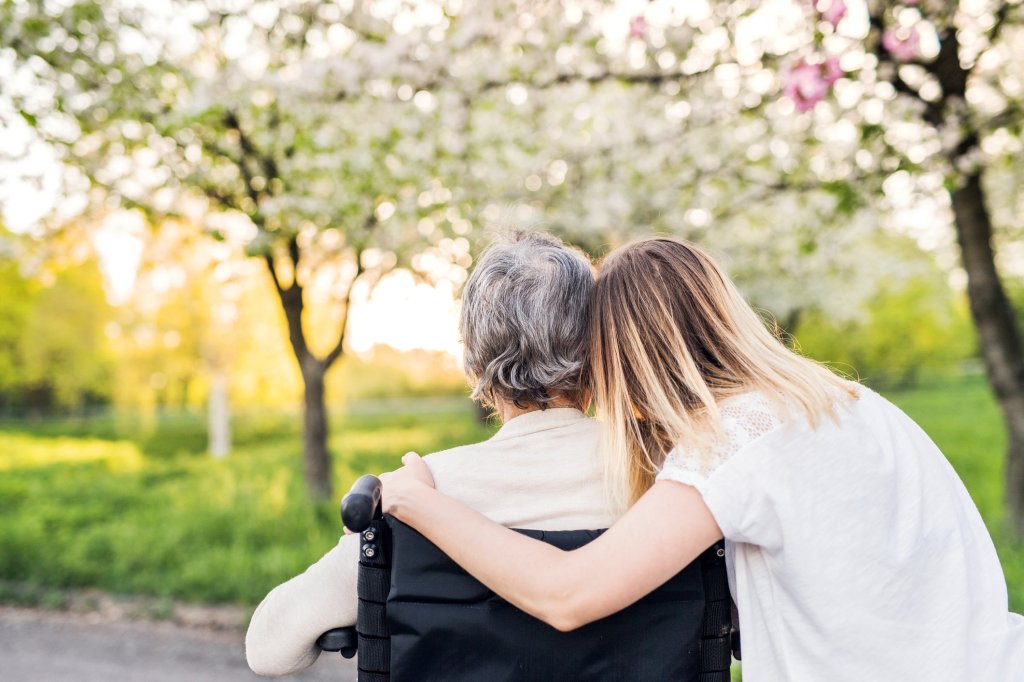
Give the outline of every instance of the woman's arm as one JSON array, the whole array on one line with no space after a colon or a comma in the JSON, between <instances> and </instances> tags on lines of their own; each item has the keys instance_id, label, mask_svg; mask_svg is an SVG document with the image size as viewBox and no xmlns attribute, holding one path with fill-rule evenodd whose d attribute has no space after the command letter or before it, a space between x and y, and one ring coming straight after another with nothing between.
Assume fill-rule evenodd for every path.
<instances>
[{"instance_id":1,"label":"woman's arm","mask_svg":"<svg viewBox=\"0 0 1024 682\"><path fill-rule=\"evenodd\" d=\"M385 510L423 534L477 579L514 605L562 631L569 631L618 611L660 586L723 536L697 489L671 481L658 482L612 527L594 541L577 550L567 552L499 526L473 510L433 489L423 475L426 467L418 457L406 455L404 469L383 476Z\"/></svg>"}]
</instances>

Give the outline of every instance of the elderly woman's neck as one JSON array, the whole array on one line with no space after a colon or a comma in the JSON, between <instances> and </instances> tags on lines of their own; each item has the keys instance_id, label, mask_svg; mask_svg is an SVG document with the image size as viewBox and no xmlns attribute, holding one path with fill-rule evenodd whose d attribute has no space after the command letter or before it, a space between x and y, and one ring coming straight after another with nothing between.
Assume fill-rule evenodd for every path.
<instances>
[{"instance_id":1,"label":"elderly woman's neck","mask_svg":"<svg viewBox=\"0 0 1024 682\"><path fill-rule=\"evenodd\" d=\"M531 412L540 411L541 409L564 408L584 409L578 399L574 400L561 396L556 396L550 403L543 408L539 405L533 405L519 406L512 402L508 401L499 401L495 406L495 411L502 423L506 423L514 418Z\"/></svg>"}]
</instances>

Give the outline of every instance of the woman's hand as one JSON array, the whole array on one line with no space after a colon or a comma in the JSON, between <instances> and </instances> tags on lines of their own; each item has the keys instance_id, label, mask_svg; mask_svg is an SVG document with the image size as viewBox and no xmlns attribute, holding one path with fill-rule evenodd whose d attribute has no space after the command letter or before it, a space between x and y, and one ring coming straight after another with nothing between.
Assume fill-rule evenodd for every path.
<instances>
[{"instance_id":1,"label":"woman's hand","mask_svg":"<svg viewBox=\"0 0 1024 682\"><path fill-rule=\"evenodd\" d=\"M383 474L379 477L383 485L382 500L383 512L405 521L405 516L414 505L425 490L434 488L434 482L429 469L420 456L413 452L408 452L402 459L403 467L395 471Z\"/></svg>"}]
</instances>

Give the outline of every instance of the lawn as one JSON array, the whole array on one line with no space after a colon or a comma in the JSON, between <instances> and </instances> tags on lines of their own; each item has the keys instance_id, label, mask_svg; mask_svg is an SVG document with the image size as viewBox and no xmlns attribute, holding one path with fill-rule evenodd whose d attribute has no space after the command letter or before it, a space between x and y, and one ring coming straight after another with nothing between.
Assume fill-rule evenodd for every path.
<instances>
[{"instance_id":1,"label":"lawn","mask_svg":"<svg viewBox=\"0 0 1024 682\"><path fill-rule=\"evenodd\" d=\"M202 418L187 415L140 422L113 419L0 423L0 580L7 582L0 598L15 598L11 585L51 588L97 587L108 591L198 601L255 604L271 587L303 570L337 541L340 530L336 502L313 505L304 494L295 417L284 415L251 416L237 419L234 452L224 461L205 456ZM995 406L982 380L973 380L891 394L937 441L965 481L997 539L1016 611L1024 608L1024 546L1010 542L1001 529L1001 469L1003 438ZM493 429L476 421L469 403L407 404L404 409L334 416L330 446L335 456L338 495L361 473L392 469L407 450L429 452L487 437Z\"/></svg>"},{"instance_id":2,"label":"lawn","mask_svg":"<svg viewBox=\"0 0 1024 682\"><path fill-rule=\"evenodd\" d=\"M300 440L292 417L268 416L239 421L235 451L225 460L213 460L203 453L202 418L179 416L146 424L117 424L112 421L0 425L0 580L44 587L96 587L113 592L212 602L257 603L270 587L301 571L336 543L341 530L337 503L312 504L306 495L300 466ZM337 415L329 445L335 454L336 487L340 495L361 473L396 468L402 454L410 450L429 452L487 437L491 430L474 420L470 403L453 409L450 402L435 410L428 403L407 414ZM9 583L0 597L18 598Z\"/></svg>"}]
</instances>

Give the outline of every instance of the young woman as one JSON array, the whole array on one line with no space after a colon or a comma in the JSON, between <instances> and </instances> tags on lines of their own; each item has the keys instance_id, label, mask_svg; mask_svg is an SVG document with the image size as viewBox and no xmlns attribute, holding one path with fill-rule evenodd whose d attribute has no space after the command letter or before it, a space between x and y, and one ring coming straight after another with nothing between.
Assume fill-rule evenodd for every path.
<instances>
[{"instance_id":1,"label":"young woman","mask_svg":"<svg viewBox=\"0 0 1024 682\"><path fill-rule=\"evenodd\" d=\"M1008 612L1005 580L991 538L961 481L934 444L908 417L878 395L785 348L770 332L711 258L691 244L656 237L627 245L606 258L593 297L592 385L603 427L608 479L631 509L596 542L567 553L507 530L433 489L428 469L410 452L402 470L385 476L385 504L389 512L427 536L467 570L510 602L561 630L573 629L623 608L665 581L723 535L728 542L731 580L743 630L744 676L748 681L821 680L1024 680L1024 619Z\"/></svg>"}]
</instances>

